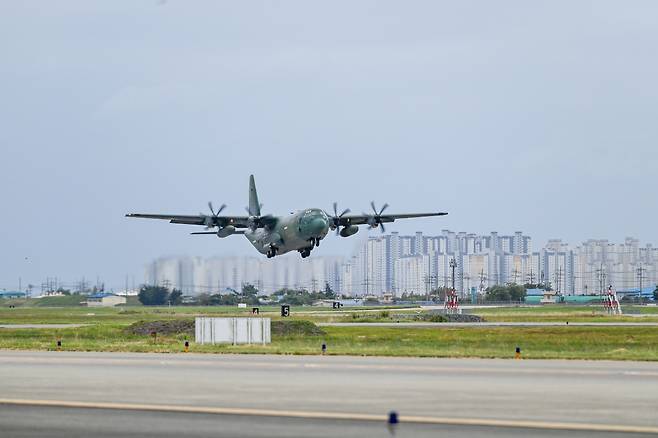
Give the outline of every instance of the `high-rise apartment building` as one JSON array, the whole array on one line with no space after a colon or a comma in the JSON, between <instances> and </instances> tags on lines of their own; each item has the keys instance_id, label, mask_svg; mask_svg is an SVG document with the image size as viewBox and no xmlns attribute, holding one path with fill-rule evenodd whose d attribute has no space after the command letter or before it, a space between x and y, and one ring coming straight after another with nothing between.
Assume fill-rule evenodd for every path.
<instances>
[{"instance_id":1,"label":"high-rise apartment building","mask_svg":"<svg viewBox=\"0 0 658 438\"><path fill-rule=\"evenodd\" d=\"M525 277L530 266L531 239L519 232L512 236L500 236L495 232L485 236L462 232L457 233L444 229L439 236L426 236L417 231L413 236L401 236L397 233L370 237L359 249L343 269L344 275L343 290L354 295L381 294L385 292L391 292L398 295L405 291L423 292L439 287L451 287L452 281L451 260L455 259L455 286L458 291L465 293L480 285L482 277L486 277L486 285L511 282L514 277L520 281ZM511 262L505 258L506 253L517 256ZM349 273L350 283L345 283Z\"/></svg>"},{"instance_id":2,"label":"high-rise apartment building","mask_svg":"<svg viewBox=\"0 0 658 438\"><path fill-rule=\"evenodd\" d=\"M627 238L623 244L612 244L605 240L589 240L574 248L559 239L550 239L545 247L533 252L532 238L517 230L513 235L500 235L496 232L484 235L442 230L441 235L425 236L420 231L411 236L402 236L396 233L369 238L342 269L343 277L342 290L353 295L379 294L390 292L396 295L411 291L425 293L426 288L452 287L451 259L455 259L455 289L463 295L499 284L543 283L565 295L595 293L611 285L620 290L638 288L641 276L644 287L657 283L658 250L651 245L641 247L637 239Z\"/></svg>"},{"instance_id":3,"label":"high-rise apartment building","mask_svg":"<svg viewBox=\"0 0 658 438\"><path fill-rule=\"evenodd\" d=\"M264 293L268 294L283 288L304 288L310 291L324 290L327 284L335 291L341 289L341 273L345 264L343 257L315 257L304 259L292 255L278 257L274 259L265 259L254 257L216 257L205 259L197 257L168 257L155 260L147 265L145 272L145 283L173 287L181 290L186 294L193 295L201 293L224 293L232 290L239 291L243 284L252 284Z\"/></svg>"}]
</instances>

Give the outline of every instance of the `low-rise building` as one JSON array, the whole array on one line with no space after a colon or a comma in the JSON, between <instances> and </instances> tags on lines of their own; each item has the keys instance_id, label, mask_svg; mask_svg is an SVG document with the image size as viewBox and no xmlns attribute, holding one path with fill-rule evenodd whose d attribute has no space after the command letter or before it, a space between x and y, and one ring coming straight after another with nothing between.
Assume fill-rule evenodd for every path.
<instances>
[{"instance_id":1,"label":"low-rise building","mask_svg":"<svg viewBox=\"0 0 658 438\"><path fill-rule=\"evenodd\" d=\"M99 293L87 297L86 304L89 307L109 307L119 305L126 304L126 297L108 293Z\"/></svg>"},{"instance_id":2,"label":"low-rise building","mask_svg":"<svg viewBox=\"0 0 658 438\"><path fill-rule=\"evenodd\" d=\"M4 298L7 299L23 298L26 296L25 292L15 291L0 291L0 299Z\"/></svg>"},{"instance_id":3,"label":"low-rise building","mask_svg":"<svg viewBox=\"0 0 658 438\"><path fill-rule=\"evenodd\" d=\"M545 291L544 290L542 299L540 301L541 304L555 304L561 301L560 298L561 298L560 294L554 291Z\"/></svg>"},{"instance_id":4,"label":"low-rise building","mask_svg":"<svg viewBox=\"0 0 658 438\"><path fill-rule=\"evenodd\" d=\"M61 291L45 291L38 297L36 298L49 297L55 297L64 296L65 294Z\"/></svg>"}]
</instances>

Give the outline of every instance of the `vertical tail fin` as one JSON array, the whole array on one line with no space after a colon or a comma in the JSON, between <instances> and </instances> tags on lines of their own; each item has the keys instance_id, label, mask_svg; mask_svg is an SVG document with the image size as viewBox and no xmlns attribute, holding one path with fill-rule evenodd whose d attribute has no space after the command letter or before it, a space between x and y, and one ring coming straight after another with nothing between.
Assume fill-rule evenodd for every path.
<instances>
[{"instance_id":1,"label":"vertical tail fin","mask_svg":"<svg viewBox=\"0 0 658 438\"><path fill-rule=\"evenodd\" d=\"M260 211L260 206L257 193L254 177L253 175L250 175L249 186L249 207L248 207L250 215L255 216L260 216L261 212Z\"/></svg>"}]
</instances>

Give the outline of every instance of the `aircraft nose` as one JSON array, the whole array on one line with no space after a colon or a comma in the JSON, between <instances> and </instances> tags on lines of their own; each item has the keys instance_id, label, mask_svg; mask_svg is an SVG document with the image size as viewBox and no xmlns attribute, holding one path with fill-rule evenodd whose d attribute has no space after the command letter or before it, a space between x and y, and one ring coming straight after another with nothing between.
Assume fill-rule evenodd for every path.
<instances>
[{"instance_id":1,"label":"aircraft nose","mask_svg":"<svg viewBox=\"0 0 658 438\"><path fill-rule=\"evenodd\" d=\"M309 230L313 236L315 236L321 234L327 230L328 226L327 221L322 218L318 217L315 217L309 224Z\"/></svg>"}]
</instances>

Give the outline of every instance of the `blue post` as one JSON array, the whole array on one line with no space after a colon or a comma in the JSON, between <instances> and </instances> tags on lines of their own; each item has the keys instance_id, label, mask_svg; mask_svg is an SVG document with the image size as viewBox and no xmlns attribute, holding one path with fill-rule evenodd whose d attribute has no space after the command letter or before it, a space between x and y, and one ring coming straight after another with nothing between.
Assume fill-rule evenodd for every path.
<instances>
[{"instance_id":1,"label":"blue post","mask_svg":"<svg viewBox=\"0 0 658 438\"><path fill-rule=\"evenodd\" d=\"M398 427L399 421L398 415L396 411L391 411L388 416L387 426L390 434L395 435L396 428Z\"/></svg>"}]
</instances>

